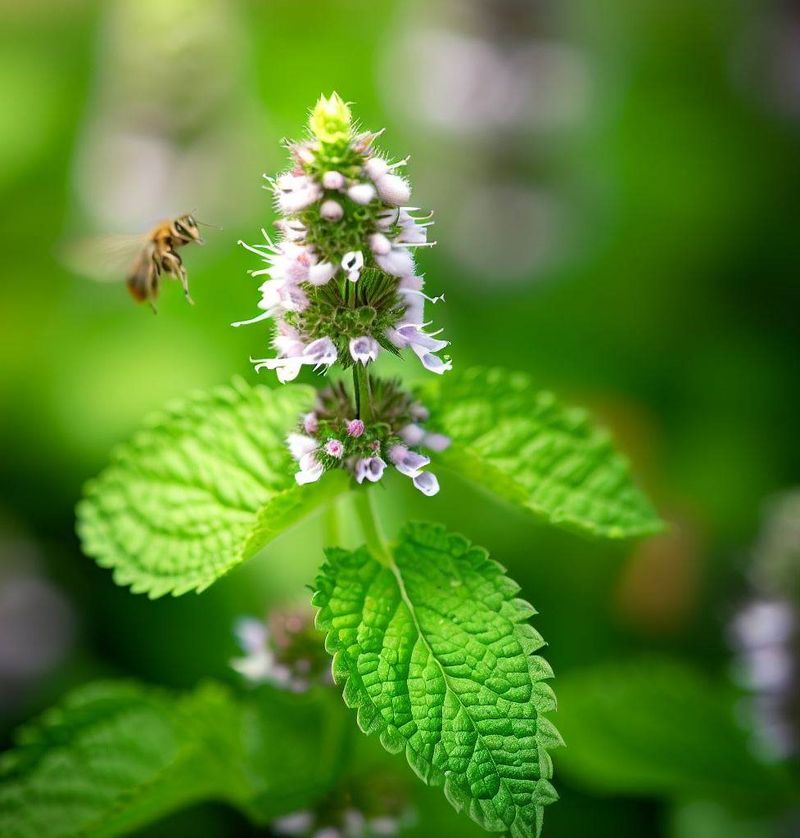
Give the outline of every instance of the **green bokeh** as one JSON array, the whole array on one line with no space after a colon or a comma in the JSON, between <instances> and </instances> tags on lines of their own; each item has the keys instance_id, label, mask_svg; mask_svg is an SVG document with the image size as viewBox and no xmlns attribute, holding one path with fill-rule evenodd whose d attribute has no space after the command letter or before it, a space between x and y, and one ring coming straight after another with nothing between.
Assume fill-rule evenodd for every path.
<instances>
[{"instance_id":1,"label":"green bokeh","mask_svg":"<svg viewBox=\"0 0 800 838\"><path fill-rule=\"evenodd\" d=\"M599 4L578 0L554 4L544 33L581 49L589 69L589 107L582 121L556 138L531 134L506 165L522 185L550 184L569 205L576 243L566 259L511 285L486 274L477 284L444 246L420 257L430 284L448 294L435 316L452 340L455 364L501 364L525 370L568 402L582 403L611 428L663 515L690 535L650 561L638 545L607 545L548 530L447 477L437 498L425 499L397 480L381 506L390 532L410 517L439 520L490 549L540 612L536 622L557 675L646 650L681 656L724 680L730 667L723 624L744 584L743 553L756 536L761 502L800 478L797 438L800 287L796 279L800 245L798 115L774 108L758 74L740 66L748 39L764 25L761 5L708 0L615 1ZM266 350L264 332L227 327L254 312L253 259L234 242L256 238L274 217L259 175L282 166L280 138L293 135L320 92L340 91L367 127L387 127L386 144L394 154L412 154L410 174L423 201L439 208L439 240L455 227L448 213L448 159L485 167L491 155L446 145L452 140L406 122L387 96L385 55L399 27L430 18L458 25L458 10L435 3L270 0L223 4L242 36L237 92L255 120L235 122L239 142L257 162L246 190L230 202L257 207L249 219L232 212L204 249L185 253L196 305L188 308L174 286L166 287L157 317L133 305L119 285L93 283L68 271L57 256L64 240L91 232L76 192L74 162L104 68L100 41L109 4L41 2L0 6L0 191L3 281L0 317L0 523L35 546L45 571L77 614L77 641L61 664L27 690L0 721L3 741L12 725L46 706L69 685L112 673L183 687L210 675L232 680L227 661L235 652L230 628L236 616L300 597L321 559L322 527L313 520L202 595L153 602L130 595L81 555L73 529L73 509L83 483L103 465L109 449L166 400L239 374L255 381L248 359ZM730 821L702 802L671 815L664 801L601 796L563 782L561 802L547 811L545 835L597 835L701 835L708 820ZM239 817L216 809L179 816L151 834L245 835ZM425 815L415 834L472 835L478 831L454 815L436 793L420 788L417 803ZM165 63L149 68L158 82L203 96ZM659 585L659 574L675 582L661 595ZM745 819L740 834L762 834ZM439 174L426 184L417 173L434 170ZM408 359L403 374L420 374Z\"/></svg>"}]
</instances>

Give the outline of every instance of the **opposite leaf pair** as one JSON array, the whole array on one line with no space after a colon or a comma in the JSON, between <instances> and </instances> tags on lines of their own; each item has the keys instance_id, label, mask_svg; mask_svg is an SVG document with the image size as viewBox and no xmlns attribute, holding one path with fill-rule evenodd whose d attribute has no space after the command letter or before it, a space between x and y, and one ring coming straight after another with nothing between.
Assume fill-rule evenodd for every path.
<instances>
[{"instance_id":1,"label":"opposite leaf pair","mask_svg":"<svg viewBox=\"0 0 800 838\"><path fill-rule=\"evenodd\" d=\"M533 654L543 641L525 621L535 611L516 596L518 588L482 550L434 525L409 525L392 548L378 540L367 512L365 535L370 546L354 553L332 550L317 582L318 625L328 633L327 648L334 656L334 674L365 733L377 732L389 751L404 751L413 769L426 783L442 784L449 801L491 831L507 829L519 837L540 830L543 806L555 798L547 749L560 744L560 736L542 714L555 707L546 661ZM86 552L114 571L116 581L153 596L203 589L300 519L355 487L362 508L367 498L342 471L333 471L311 486L295 486L291 458L284 442L287 429L310 408L315 391L293 384L273 391L237 383L172 407L116 452L110 467L89 486L79 509L79 529ZM640 535L660 527L657 518L631 482L624 460L614 451L606 435L591 428L583 416L561 409L550 395L533 395L526 378L496 370L477 370L445 379L423 392L431 411L430 427L454 440L442 464L555 523L588 533L617 537Z\"/></svg>"}]
</instances>

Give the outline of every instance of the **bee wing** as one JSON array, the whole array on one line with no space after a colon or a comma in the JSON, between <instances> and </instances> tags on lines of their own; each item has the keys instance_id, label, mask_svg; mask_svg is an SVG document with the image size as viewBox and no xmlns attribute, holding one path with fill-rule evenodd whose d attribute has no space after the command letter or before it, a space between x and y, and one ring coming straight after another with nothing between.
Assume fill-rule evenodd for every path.
<instances>
[{"instance_id":1,"label":"bee wing","mask_svg":"<svg viewBox=\"0 0 800 838\"><path fill-rule=\"evenodd\" d=\"M59 255L62 262L71 272L98 281L124 281L138 257L146 247L148 239L146 234L136 235L117 234L67 242L59 249Z\"/></svg>"}]
</instances>

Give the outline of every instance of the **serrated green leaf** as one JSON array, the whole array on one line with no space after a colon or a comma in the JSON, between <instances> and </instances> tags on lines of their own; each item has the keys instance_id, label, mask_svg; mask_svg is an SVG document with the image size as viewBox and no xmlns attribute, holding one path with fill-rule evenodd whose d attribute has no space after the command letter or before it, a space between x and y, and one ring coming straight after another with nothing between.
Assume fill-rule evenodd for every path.
<instances>
[{"instance_id":1,"label":"serrated green leaf","mask_svg":"<svg viewBox=\"0 0 800 838\"><path fill-rule=\"evenodd\" d=\"M113 569L116 582L153 597L203 589L309 513L348 488L348 481L343 472L332 472L314 486L296 487L291 460L284 442L288 431L313 400L313 389L291 385L276 390L249 386L239 379L229 387L221 387L175 404L149 422L131 441L114 452L110 465L86 487L85 496L78 508L78 530L85 552L103 566Z\"/></svg>"},{"instance_id":2,"label":"serrated green leaf","mask_svg":"<svg viewBox=\"0 0 800 838\"><path fill-rule=\"evenodd\" d=\"M631 478L626 460L616 452L608 434L590 425L583 411L563 408L551 393L534 391L527 376L498 369L472 368L463 373L453 372L427 385L422 398L432 412L430 426L452 438L453 446L439 456L447 468L476 483L492 493L520 505L552 524L594 536L622 538L651 534L663 528L659 518Z\"/></svg>"},{"instance_id":3,"label":"serrated green leaf","mask_svg":"<svg viewBox=\"0 0 800 838\"><path fill-rule=\"evenodd\" d=\"M376 734L389 752L404 752L412 768L425 783L443 786L448 800L488 830L528 837L540 829L544 805L556 797L550 782L551 764L545 748L561 743L554 729L540 714L553 707L552 691L537 691L538 682L552 674L547 664L533 654L544 642L525 621L533 610L516 596L519 588L483 550L436 525L414 524L403 529L389 565L377 562L365 548L352 552L332 550L317 582L314 604L319 607L318 626L327 632L326 647L334 655L333 672L347 705L356 709L361 730Z\"/></svg>"},{"instance_id":4,"label":"serrated green leaf","mask_svg":"<svg viewBox=\"0 0 800 838\"><path fill-rule=\"evenodd\" d=\"M71 838L75 836L109 836L129 832L199 800L222 800L240 808L258 823L316 802L332 786L339 748L324 748L325 739L340 736L341 720L326 709L324 702L288 702L283 695L264 689L240 701L219 685L208 684L187 696L130 683L107 682L79 689L35 724L20 731L17 747L0 759L0 834L5 838Z\"/></svg>"},{"instance_id":5,"label":"serrated green leaf","mask_svg":"<svg viewBox=\"0 0 800 838\"><path fill-rule=\"evenodd\" d=\"M759 761L754 754L745 731L735 721L730 696L685 664L662 659L645 660L596 666L559 678L559 724L570 745L558 755L558 767L580 784L612 794L653 794L676 798L699 797L735 800L739 803L767 798L782 799L787 789L782 772Z\"/></svg>"}]
</instances>

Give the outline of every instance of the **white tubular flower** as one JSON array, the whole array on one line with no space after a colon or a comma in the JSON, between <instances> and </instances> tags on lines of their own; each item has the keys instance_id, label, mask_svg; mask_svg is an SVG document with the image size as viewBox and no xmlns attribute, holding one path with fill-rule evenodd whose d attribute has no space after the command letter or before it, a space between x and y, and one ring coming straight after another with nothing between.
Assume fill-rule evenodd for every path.
<instances>
[{"instance_id":1,"label":"white tubular flower","mask_svg":"<svg viewBox=\"0 0 800 838\"><path fill-rule=\"evenodd\" d=\"M403 248L393 247L388 252L383 254L375 253L375 261L383 270L392 275L398 277L404 277L414 274L415 268L413 258L409 252Z\"/></svg>"},{"instance_id":2,"label":"white tubular flower","mask_svg":"<svg viewBox=\"0 0 800 838\"><path fill-rule=\"evenodd\" d=\"M441 374L452 369L452 363L439 358L435 353L449 345L449 341L440 340L431 335L426 334L421 327L415 324L405 324L389 331L386 336L399 348L410 347L420 360L426 369L437 374Z\"/></svg>"},{"instance_id":3,"label":"white tubular flower","mask_svg":"<svg viewBox=\"0 0 800 838\"><path fill-rule=\"evenodd\" d=\"M376 361L380 347L374 338L367 336L350 339L349 345L350 353L354 361L365 365L371 361Z\"/></svg>"},{"instance_id":4,"label":"white tubular flower","mask_svg":"<svg viewBox=\"0 0 800 838\"><path fill-rule=\"evenodd\" d=\"M303 456L316 450L318 446L317 441L311 436L294 432L287 436L287 444L291 455L298 463Z\"/></svg>"},{"instance_id":5,"label":"white tubular flower","mask_svg":"<svg viewBox=\"0 0 800 838\"><path fill-rule=\"evenodd\" d=\"M330 199L322 202L320 209L320 216L327 221L339 221L343 216L344 212L340 203L334 200Z\"/></svg>"},{"instance_id":6,"label":"white tubular flower","mask_svg":"<svg viewBox=\"0 0 800 838\"><path fill-rule=\"evenodd\" d=\"M323 174L322 179L322 185L325 189L332 190L341 190L345 185L345 178L339 171L328 171Z\"/></svg>"},{"instance_id":7,"label":"white tubular flower","mask_svg":"<svg viewBox=\"0 0 800 838\"><path fill-rule=\"evenodd\" d=\"M376 225L380 230L387 230L399 223L399 217L400 209L391 206L380 211L377 216Z\"/></svg>"},{"instance_id":8,"label":"white tubular flower","mask_svg":"<svg viewBox=\"0 0 800 838\"><path fill-rule=\"evenodd\" d=\"M434 474L430 472L422 472L413 478L413 483L416 488L425 495L430 497L436 495L439 491L439 485L438 480Z\"/></svg>"},{"instance_id":9,"label":"white tubular flower","mask_svg":"<svg viewBox=\"0 0 800 838\"><path fill-rule=\"evenodd\" d=\"M356 463L355 479L360 485L365 479L373 483L378 482L382 477L387 464L379 455L367 458L363 458Z\"/></svg>"},{"instance_id":10,"label":"white tubular flower","mask_svg":"<svg viewBox=\"0 0 800 838\"><path fill-rule=\"evenodd\" d=\"M348 280L352 282L357 282L364 265L364 258L361 251L350 251L342 257L341 265L347 274Z\"/></svg>"},{"instance_id":11,"label":"white tubular flower","mask_svg":"<svg viewBox=\"0 0 800 838\"><path fill-rule=\"evenodd\" d=\"M294 380L304 365L313 365L316 369L323 366L329 367L336 361L338 354L335 346L330 338L324 337L314 341L306 346L301 354L284 357L261 359L251 359L257 372L264 368L276 370L279 381L283 383Z\"/></svg>"},{"instance_id":12,"label":"white tubular flower","mask_svg":"<svg viewBox=\"0 0 800 838\"><path fill-rule=\"evenodd\" d=\"M424 467L430 464L430 458L413 451L409 450L405 445L393 445L389 452L389 458L397 470L402 474L411 478L417 477L421 472Z\"/></svg>"},{"instance_id":13,"label":"white tubular flower","mask_svg":"<svg viewBox=\"0 0 800 838\"><path fill-rule=\"evenodd\" d=\"M403 178L397 175L390 173L386 173L375 180L375 186L381 199L387 204L394 206L401 206L407 204L411 196L411 191L408 182Z\"/></svg>"},{"instance_id":14,"label":"white tubular flower","mask_svg":"<svg viewBox=\"0 0 800 838\"><path fill-rule=\"evenodd\" d=\"M396 243L421 244L427 243L427 226L419 223L403 208L401 208L396 219L396 223L400 229L395 239Z\"/></svg>"},{"instance_id":15,"label":"white tubular flower","mask_svg":"<svg viewBox=\"0 0 800 838\"><path fill-rule=\"evenodd\" d=\"M319 462L316 451L311 451L301 457L299 462L300 470L295 473L295 479L298 485L303 485L318 481L322 476L324 469L323 465Z\"/></svg>"},{"instance_id":16,"label":"white tubular flower","mask_svg":"<svg viewBox=\"0 0 800 838\"><path fill-rule=\"evenodd\" d=\"M284 214L293 214L304 209L322 198L322 191L319 184L311 178L305 175L298 175L286 174L279 177L276 182L278 207Z\"/></svg>"},{"instance_id":17,"label":"white tubular flower","mask_svg":"<svg viewBox=\"0 0 800 838\"><path fill-rule=\"evenodd\" d=\"M306 228L297 221L281 219L275 222L275 226L283 235L286 240L291 243L304 240L308 232Z\"/></svg>"},{"instance_id":18,"label":"white tubular flower","mask_svg":"<svg viewBox=\"0 0 800 838\"><path fill-rule=\"evenodd\" d=\"M338 353L334 344L331 339L327 337L323 337L312 342L306 347L304 356L307 364L313 364L315 368L323 366L331 366L337 359Z\"/></svg>"},{"instance_id":19,"label":"white tubular flower","mask_svg":"<svg viewBox=\"0 0 800 838\"><path fill-rule=\"evenodd\" d=\"M356 203L362 205L367 205L375 199L376 195L376 189L372 184L366 183L359 183L350 187L347 191L348 197Z\"/></svg>"},{"instance_id":20,"label":"white tubular flower","mask_svg":"<svg viewBox=\"0 0 800 838\"><path fill-rule=\"evenodd\" d=\"M326 284L336 273L338 269L337 265L327 262L323 262L310 267L308 273L308 280L312 285L319 286Z\"/></svg>"},{"instance_id":21,"label":"white tubular flower","mask_svg":"<svg viewBox=\"0 0 800 838\"><path fill-rule=\"evenodd\" d=\"M284 357L302 355L304 351L305 345L297 331L282 320L279 320L277 326L277 333L273 340L273 346L280 356Z\"/></svg>"}]
</instances>

